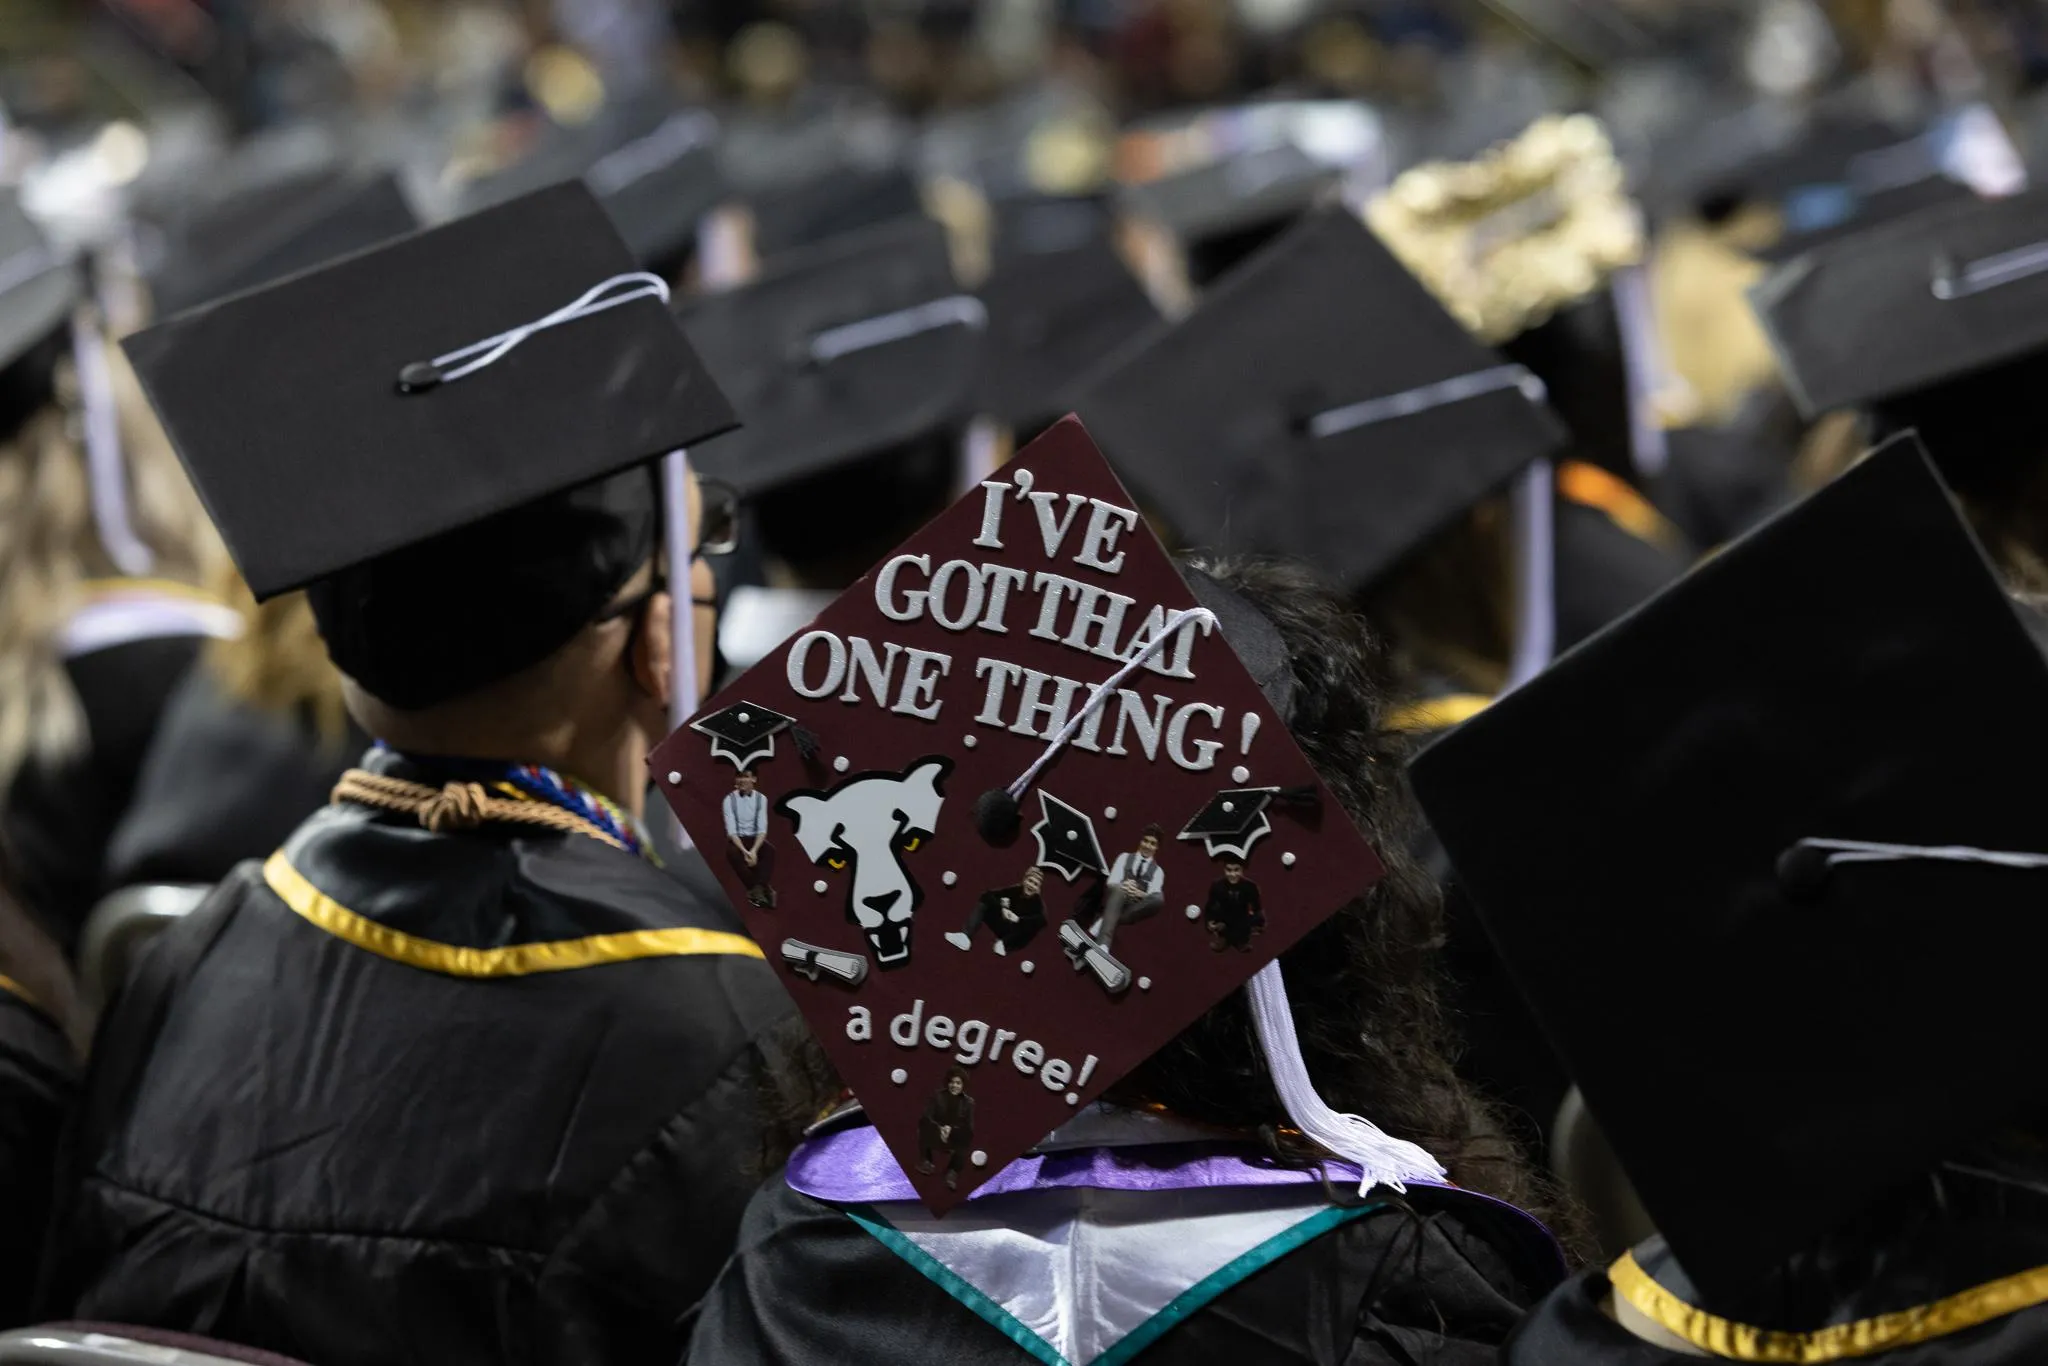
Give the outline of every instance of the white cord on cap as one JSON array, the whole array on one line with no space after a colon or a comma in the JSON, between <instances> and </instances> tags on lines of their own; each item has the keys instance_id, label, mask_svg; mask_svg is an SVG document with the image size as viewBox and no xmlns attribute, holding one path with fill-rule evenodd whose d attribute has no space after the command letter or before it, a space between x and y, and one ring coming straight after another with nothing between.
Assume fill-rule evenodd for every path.
<instances>
[{"instance_id":1,"label":"white cord on cap","mask_svg":"<svg viewBox=\"0 0 2048 1366\"><path fill-rule=\"evenodd\" d=\"M1393 1138L1359 1115L1334 1111L1316 1091L1303 1059L1279 962L1269 962L1245 984L1257 1035L1284 1109L1301 1133L1335 1156L1361 1167L1360 1195L1381 1184L1401 1192L1409 1181L1436 1182L1446 1178L1446 1169L1418 1144Z\"/></svg>"},{"instance_id":2,"label":"white cord on cap","mask_svg":"<svg viewBox=\"0 0 2048 1366\"><path fill-rule=\"evenodd\" d=\"M100 337L85 310L79 310L72 319L72 346L93 517L99 540L118 572L130 578L148 577L154 569L154 554L134 528L129 506L127 475L110 372Z\"/></svg>"},{"instance_id":3,"label":"white cord on cap","mask_svg":"<svg viewBox=\"0 0 2048 1366\"><path fill-rule=\"evenodd\" d=\"M977 331L986 329L989 317L981 300L971 295L955 295L825 330L813 336L809 350L811 358L822 365L846 356L949 326L963 326Z\"/></svg>"},{"instance_id":4,"label":"white cord on cap","mask_svg":"<svg viewBox=\"0 0 2048 1366\"><path fill-rule=\"evenodd\" d=\"M1322 412L1309 418L1306 431L1314 439L1324 439L1368 426L1507 389L1518 389L1533 402L1540 402L1547 393L1542 381L1523 366L1508 364L1468 373L1385 396L1368 399Z\"/></svg>"},{"instance_id":5,"label":"white cord on cap","mask_svg":"<svg viewBox=\"0 0 2048 1366\"><path fill-rule=\"evenodd\" d=\"M1946 262L1939 262L1929 288L1938 300L1951 301L1975 295L2048 271L2048 242L2038 242L1965 263L1959 271Z\"/></svg>"},{"instance_id":6,"label":"white cord on cap","mask_svg":"<svg viewBox=\"0 0 2048 1366\"><path fill-rule=\"evenodd\" d=\"M1799 841L1798 846L1825 852L1824 866L1854 863L1881 863L1911 861L1939 861L1981 864L2020 869L2048 868L2048 854L1988 850L1967 846L1923 846L1849 840L1809 838Z\"/></svg>"},{"instance_id":7,"label":"white cord on cap","mask_svg":"<svg viewBox=\"0 0 2048 1366\"><path fill-rule=\"evenodd\" d=\"M706 111L694 110L674 113L650 133L626 143L595 162L585 174L585 183L600 196L615 195L676 161L691 150L714 141L718 131L718 119Z\"/></svg>"},{"instance_id":8,"label":"white cord on cap","mask_svg":"<svg viewBox=\"0 0 2048 1366\"><path fill-rule=\"evenodd\" d=\"M572 303L544 317L434 358L426 368L410 364L401 375L401 387L412 391L462 379L496 362L531 336L546 329L594 315L623 304L653 297L666 305L670 295L669 285L658 276L644 271L613 276L590 289Z\"/></svg>"},{"instance_id":9,"label":"white cord on cap","mask_svg":"<svg viewBox=\"0 0 2048 1366\"><path fill-rule=\"evenodd\" d=\"M1217 617L1206 608L1196 607L1179 611L1166 620L1157 635L1134 650L1114 673L1093 689L1080 708L1073 713L1059 732L1049 739L1042 753L1007 789L1009 797L1019 801L1043 770L1115 690L1154 655L1186 625L1200 623L1213 630L1218 624Z\"/></svg>"}]
</instances>

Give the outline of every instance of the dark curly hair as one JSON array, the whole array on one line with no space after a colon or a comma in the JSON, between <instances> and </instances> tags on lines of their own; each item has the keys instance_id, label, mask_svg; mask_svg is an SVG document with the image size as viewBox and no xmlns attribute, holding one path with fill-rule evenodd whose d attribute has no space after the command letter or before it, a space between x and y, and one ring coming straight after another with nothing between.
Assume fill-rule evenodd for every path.
<instances>
[{"instance_id":1,"label":"dark curly hair","mask_svg":"<svg viewBox=\"0 0 2048 1366\"><path fill-rule=\"evenodd\" d=\"M1443 1162L1458 1185L1516 1203L1571 1237L1577 1222L1550 1185L1527 1164L1502 1121L1455 1073L1455 1045L1439 992L1439 955L1444 939L1441 900L1435 885L1411 854L1417 818L1406 792L1397 738L1380 726L1390 687L1385 653L1365 622L1304 568L1268 559L1190 558L1191 564L1259 609L1278 630L1291 658L1295 688L1291 732L1332 792L1379 853L1387 871L1380 881L1298 942L1281 959L1305 1061L1318 1091L1336 1110L1361 1113L1392 1135L1419 1143ZM1275 1160L1307 1167L1328 1156L1295 1132L1275 1092L1243 993L1230 994L1111 1089L1107 1098L1126 1105L1161 1107L1188 1119L1259 1136ZM816 1087L831 1075L815 1049L800 1062Z\"/></svg>"},{"instance_id":2,"label":"dark curly hair","mask_svg":"<svg viewBox=\"0 0 2048 1366\"><path fill-rule=\"evenodd\" d=\"M1280 958L1305 1060L1318 1091L1336 1110L1361 1113L1392 1135L1418 1142L1443 1162L1456 1182L1568 1224L1552 1189L1528 1167L1502 1120L1455 1074L1456 1047L1439 991L1439 956L1444 940L1441 900L1435 885L1412 855L1418 818L1405 789L1398 739L1380 726L1391 685L1386 654L1364 621L1304 568L1285 562L1243 558L1193 559L1189 562L1260 610L1279 631L1291 659L1295 688L1291 732L1316 770L1380 855L1386 871L1381 880L1307 935ZM1282 1160L1311 1161L1320 1154L1292 1132L1268 1073L1243 993L1232 993L1134 1071L1109 1093L1123 1103L1159 1105L1191 1119L1262 1134Z\"/></svg>"}]
</instances>

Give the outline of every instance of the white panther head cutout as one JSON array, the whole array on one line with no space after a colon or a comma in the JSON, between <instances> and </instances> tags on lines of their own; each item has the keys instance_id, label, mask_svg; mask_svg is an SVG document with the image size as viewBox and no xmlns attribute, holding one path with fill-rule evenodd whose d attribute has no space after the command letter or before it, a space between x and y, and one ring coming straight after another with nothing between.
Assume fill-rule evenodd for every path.
<instances>
[{"instance_id":1,"label":"white panther head cutout","mask_svg":"<svg viewBox=\"0 0 2048 1366\"><path fill-rule=\"evenodd\" d=\"M953 765L949 758L929 757L918 760L902 773L862 773L849 778L827 792L801 791L782 797L775 808L791 820L805 856L814 864L853 869L846 917L863 928L880 968L901 967L910 960L910 924L923 893L903 862L903 856L917 850L934 832L944 800L941 785Z\"/></svg>"}]
</instances>

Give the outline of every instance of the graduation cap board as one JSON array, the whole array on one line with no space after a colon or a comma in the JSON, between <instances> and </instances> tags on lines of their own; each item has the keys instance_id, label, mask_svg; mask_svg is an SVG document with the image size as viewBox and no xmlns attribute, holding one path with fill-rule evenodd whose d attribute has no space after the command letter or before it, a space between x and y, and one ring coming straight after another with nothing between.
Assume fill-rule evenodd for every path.
<instances>
[{"instance_id":1,"label":"graduation cap board","mask_svg":"<svg viewBox=\"0 0 2048 1366\"><path fill-rule=\"evenodd\" d=\"M1923 391L2048 348L2048 190L2002 199L1959 203L1842 239L1788 261L1755 287L1750 298L1782 365L1786 382L1807 415Z\"/></svg>"},{"instance_id":2,"label":"graduation cap board","mask_svg":"<svg viewBox=\"0 0 2048 1366\"><path fill-rule=\"evenodd\" d=\"M1342 180L1342 172L1309 155L1291 141L1280 143L1126 188L1123 195L1124 211L1159 223L1185 242L1199 243L1286 220L1305 211Z\"/></svg>"},{"instance_id":3,"label":"graduation cap board","mask_svg":"<svg viewBox=\"0 0 2048 1366\"><path fill-rule=\"evenodd\" d=\"M1072 387L1135 337L1160 323L1159 311L1106 236L1070 248L1008 259L997 267L980 292L989 316L988 357L981 372L985 412L1013 426L1034 427L1058 416Z\"/></svg>"},{"instance_id":4,"label":"graduation cap board","mask_svg":"<svg viewBox=\"0 0 2048 1366\"><path fill-rule=\"evenodd\" d=\"M749 770L767 806L769 860L712 859L757 940L782 949L790 992L928 1206L941 1212L987 1180L1379 876L1381 863L1320 782L1243 663L1157 543L1078 422L1068 418L917 534L794 638L710 702L714 716L745 702L791 718L819 739L814 758L780 747ZM1267 927L1250 953L1217 953L1200 919L1221 868L1198 846L1172 837L1225 791L1260 783L1307 794L1272 816L1273 831L1251 851L1245 875L1262 887ZM739 784L715 737L685 726L650 759L654 778L700 847L728 849L723 809ZM956 1187L919 1121L950 1068L964 1068L974 1117ZM1020 943L976 919L985 892L1018 890L1029 868L1043 868L1043 928ZM1111 943L1095 932L1110 897L1125 897ZM827 952L864 961L858 980L822 968ZM1118 676L1099 710L1083 711L1095 688Z\"/></svg>"},{"instance_id":5,"label":"graduation cap board","mask_svg":"<svg viewBox=\"0 0 2048 1366\"><path fill-rule=\"evenodd\" d=\"M240 197L192 223L168 252L151 286L157 316L170 316L211 300L250 290L413 231L420 223L396 178L388 173L366 175L326 172Z\"/></svg>"},{"instance_id":6,"label":"graduation cap board","mask_svg":"<svg viewBox=\"0 0 2048 1366\"><path fill-rule=\"evenodd\" d=\"M1541 383L1475 341L1356 218L1334 206L1318 210L1208 294L1188 317L1121 354L1082 386L1077 409L1147 509L1162 515L1187 545L1293 556L1352 589L1367 586L1427 539L1560 444L1564 431L1541 403Z\"/></svg>"},{"instance_id":7,"label":"graduation cap board","mask_svg":"<svg viewBox=\"0 0 2048 1366\"><path fill-rule=\"evenodd\" d=\"M886 225L791 256L750 285L689 301L681 315L682 325L745 423L744 428L693 453L701 469L749 497L944 429L966 418L973 406L988 316L986 306L957 287L943 227L920 217Z\"/></svg>"},{"instance_id":8,"label":"graduation cap board","mask_svg":"<svg viewBox=\"0 0 2048 1366\"><path fill-rule=\"evenodd\" d=\"M830 241L838 236L924 213L923 200L916 179L907 168L892 165L873 168L839 166L814 177L755 195L751 200L754 252L762 260Z\"/></svg>"},{"instance_id":9,"label":"graduation cap board","mask_svg":"<svg viewBox=\"0 0 2048 1366\"><path fill-rule=\"evenodd\" d=\"M669 266L692 250L701 220L728 196L729 184L718 156L719 120L709 111L695 108L637 109L626 110L585 130L551 129L536 149L505 169L472 182L462 194L463 214L501 204L561 181L581 177L604 206L638 261L651 266Z\"/></svg>"},{"instance_id":10,"label":"graduation cap board","mask_svg":"<svg viewBox=\"0 0 2048 1366\"><path fill-rule=\"evenodd\" d=\"M1427 749L1412 765L1413 786L1512 974L1587 1098L1654 1222L1710 1303L1749 1291L1789 1255L2004 1121L2038 1108L2038 965L2048 948L2038 872L1950 854L2047 852L2034 791L2048 752L2048 668L1917 443L1902 437Z\"/></svg>"}]
</instances>

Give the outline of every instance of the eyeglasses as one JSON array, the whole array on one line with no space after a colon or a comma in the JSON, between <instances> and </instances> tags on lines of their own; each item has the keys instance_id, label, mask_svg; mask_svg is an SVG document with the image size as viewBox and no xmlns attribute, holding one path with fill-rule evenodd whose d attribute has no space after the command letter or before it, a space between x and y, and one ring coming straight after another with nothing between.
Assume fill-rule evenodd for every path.
<instances>
[{"instance_id":1,"label":"eyeglasses","mask_svg":"<svg viewBox=\"0 0 2048 1366\"><path fill-rule=\"evenodd\" d=\"M700 509L696 539L696 552L701 555L722 555L731 553L737 547L739 532L739 495L729 484L713 479L699 479Z\"/></svg>"}]
</instances>

